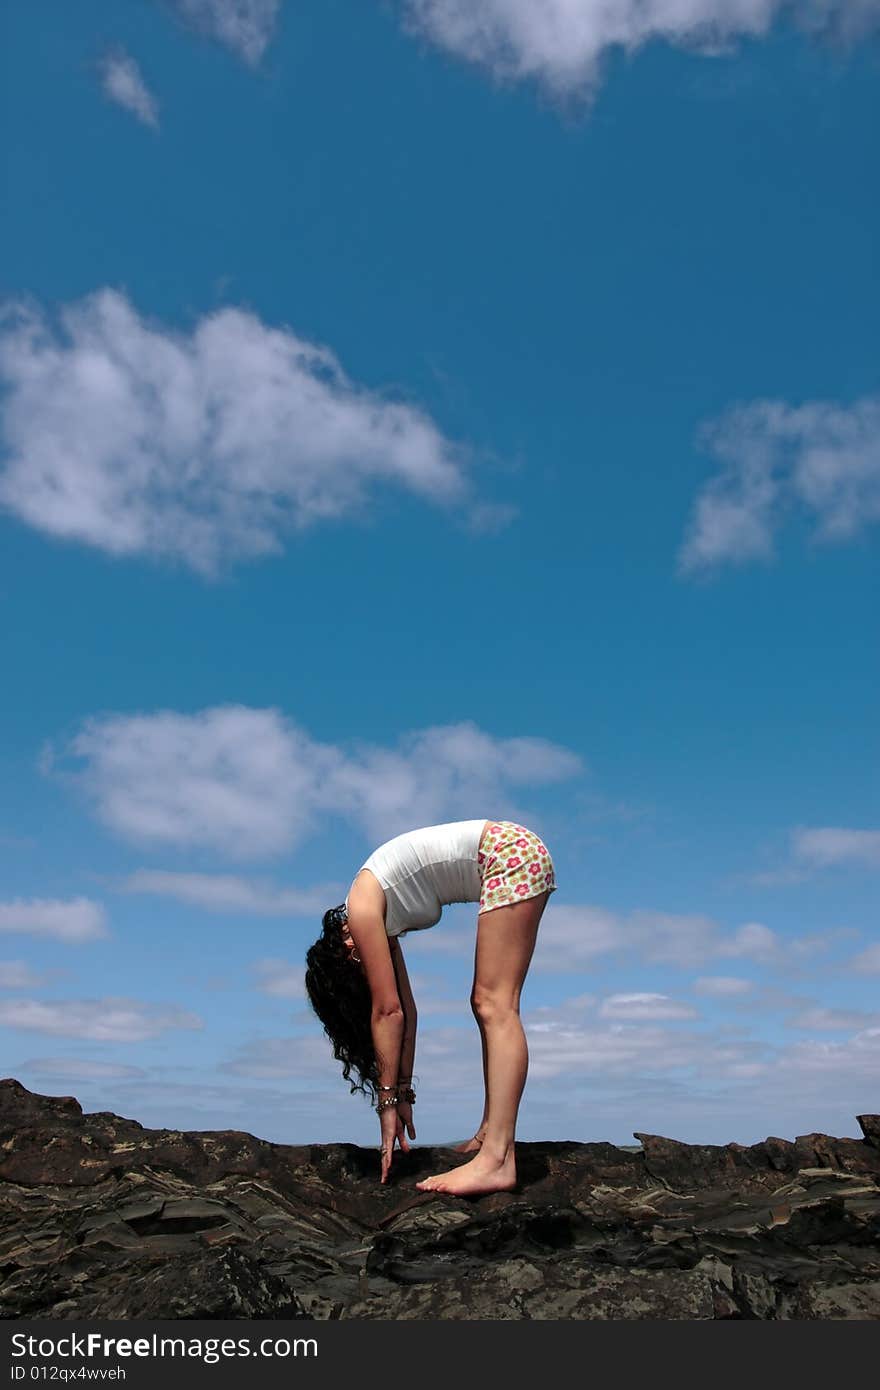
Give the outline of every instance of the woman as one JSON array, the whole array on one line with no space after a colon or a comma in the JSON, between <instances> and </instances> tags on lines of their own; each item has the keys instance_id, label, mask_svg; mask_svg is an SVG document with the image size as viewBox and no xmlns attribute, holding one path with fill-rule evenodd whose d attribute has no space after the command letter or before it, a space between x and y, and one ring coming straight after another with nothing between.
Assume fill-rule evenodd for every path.
<instances>
[{"instance_id":1,"label":"woman","mask_svg":"<svg viewBox=\"0 0 880 1390\"><path fill-rule=\"evenodd\" d=\"M557 887L549 850L533 832L513 822L473 820L427 827L393 838L374 852L356 875L344 904L324 914L322 935L307 953L306 990L353 1091L358 1089L375 1101L381 1125L381 1183L388 1179L395 1142L406 1152L415 1134L412 1118L416 1012L399 939L407 932L434 926L448 902L479 903L472 1005L481 1035L485 1100L482 1119L475 1136L459 1148L475 1156L460 1166L417 1183L418 1188L464 1196L512 1189L516 1182L514 1141L517 1112L527 1073L527 1045L519 1014L520 993L533 951L539 922L550 893Z\"/></svg>"}]
</instances>

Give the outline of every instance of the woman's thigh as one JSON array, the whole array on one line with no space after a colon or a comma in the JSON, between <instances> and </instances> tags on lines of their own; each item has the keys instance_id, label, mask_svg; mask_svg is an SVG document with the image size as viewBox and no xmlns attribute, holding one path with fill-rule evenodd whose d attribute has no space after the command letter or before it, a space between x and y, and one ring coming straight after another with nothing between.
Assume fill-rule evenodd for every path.
<instances>
[{"instance_id":1,"label":"woman's thigh","mask_svg":"<svg viewBox=\"0 0 880 1390\"><path fill-rule=\"evenodd\" d=\"M520 991L534 951L538 926L549 896L549 891L521 901L480 913L478 920L474 974L474 988L476 992L490 994L518 1005Z\"/></svg>"}]
</instances>

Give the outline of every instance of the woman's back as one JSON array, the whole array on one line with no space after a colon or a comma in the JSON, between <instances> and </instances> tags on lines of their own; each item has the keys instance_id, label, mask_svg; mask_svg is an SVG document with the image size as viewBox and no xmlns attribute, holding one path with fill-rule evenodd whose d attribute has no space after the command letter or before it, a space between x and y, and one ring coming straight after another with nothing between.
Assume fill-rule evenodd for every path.
<instances>
[{"instance_id":1,"label":"woman's back","mask_svg":"<svg viewBox=\"0 0 880 1390\"><path fill-rule=\"evenodd\" d=\"M489 822L484 819L446 823L417 829L395 837L377 848L362 866L373 874L384 891L386 903L386 934L392 938L407 931L430 927L440 919L443 906L455 902L479 902L481 889L478 855L482 834Z\"/></svg>"}]
</instances>

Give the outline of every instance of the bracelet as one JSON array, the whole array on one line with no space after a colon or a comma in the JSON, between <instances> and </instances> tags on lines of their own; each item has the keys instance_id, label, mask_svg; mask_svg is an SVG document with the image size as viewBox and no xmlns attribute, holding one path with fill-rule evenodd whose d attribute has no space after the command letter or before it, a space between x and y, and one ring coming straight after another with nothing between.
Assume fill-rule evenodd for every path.
<instances>
[{"instance_id":1,"label":"bracelet","mask_svg":"<svg viewBox=\"0 0 880 1390\"><path fill-rule=\"evenodd\" d=\"M416 1097L416 1091L410 1086L399 1089L399 1099L411 1105L415 1103Z\"/></svg>"},{"instance_id":2,"label":"bracelet","mask_svg":"<svg viewBox=\"0 0 880 1390\"><path fill-rule=\"evenodd\" d=\"M379 1112L391 1107L395 1107L399 1104L397 1096L380 1099L374 1108Z\"/></svg>"},{"instance_id":3,"label":"bracelet","mask_svg":"<svg viewBox=\"0 0 880 1390\"><path fill-rule=\"evenodd\" d=\"M397 1091L397 1083L392 1085L378 1085L377 1088L378 1091Z\"/></svg>"}]
</instances>

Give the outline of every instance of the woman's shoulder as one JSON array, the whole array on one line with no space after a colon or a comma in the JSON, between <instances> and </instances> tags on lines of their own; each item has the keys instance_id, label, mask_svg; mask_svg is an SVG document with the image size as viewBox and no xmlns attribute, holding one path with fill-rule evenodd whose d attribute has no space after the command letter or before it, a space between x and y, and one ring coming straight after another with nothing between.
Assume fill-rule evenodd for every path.
<instances>
[{"instance_id":1,"label":"woman's shoulder","mask_svg":"<svg viewBox=\"0 0 880 1390\"><path fill-rule=\"evenodd\" d=\"M350 918L352 914L377 913L384 919L386 907L385 891L375 874L365 866L360 869L353 881L346 899L346 905Z\"/></svg>"}]
</instances>

